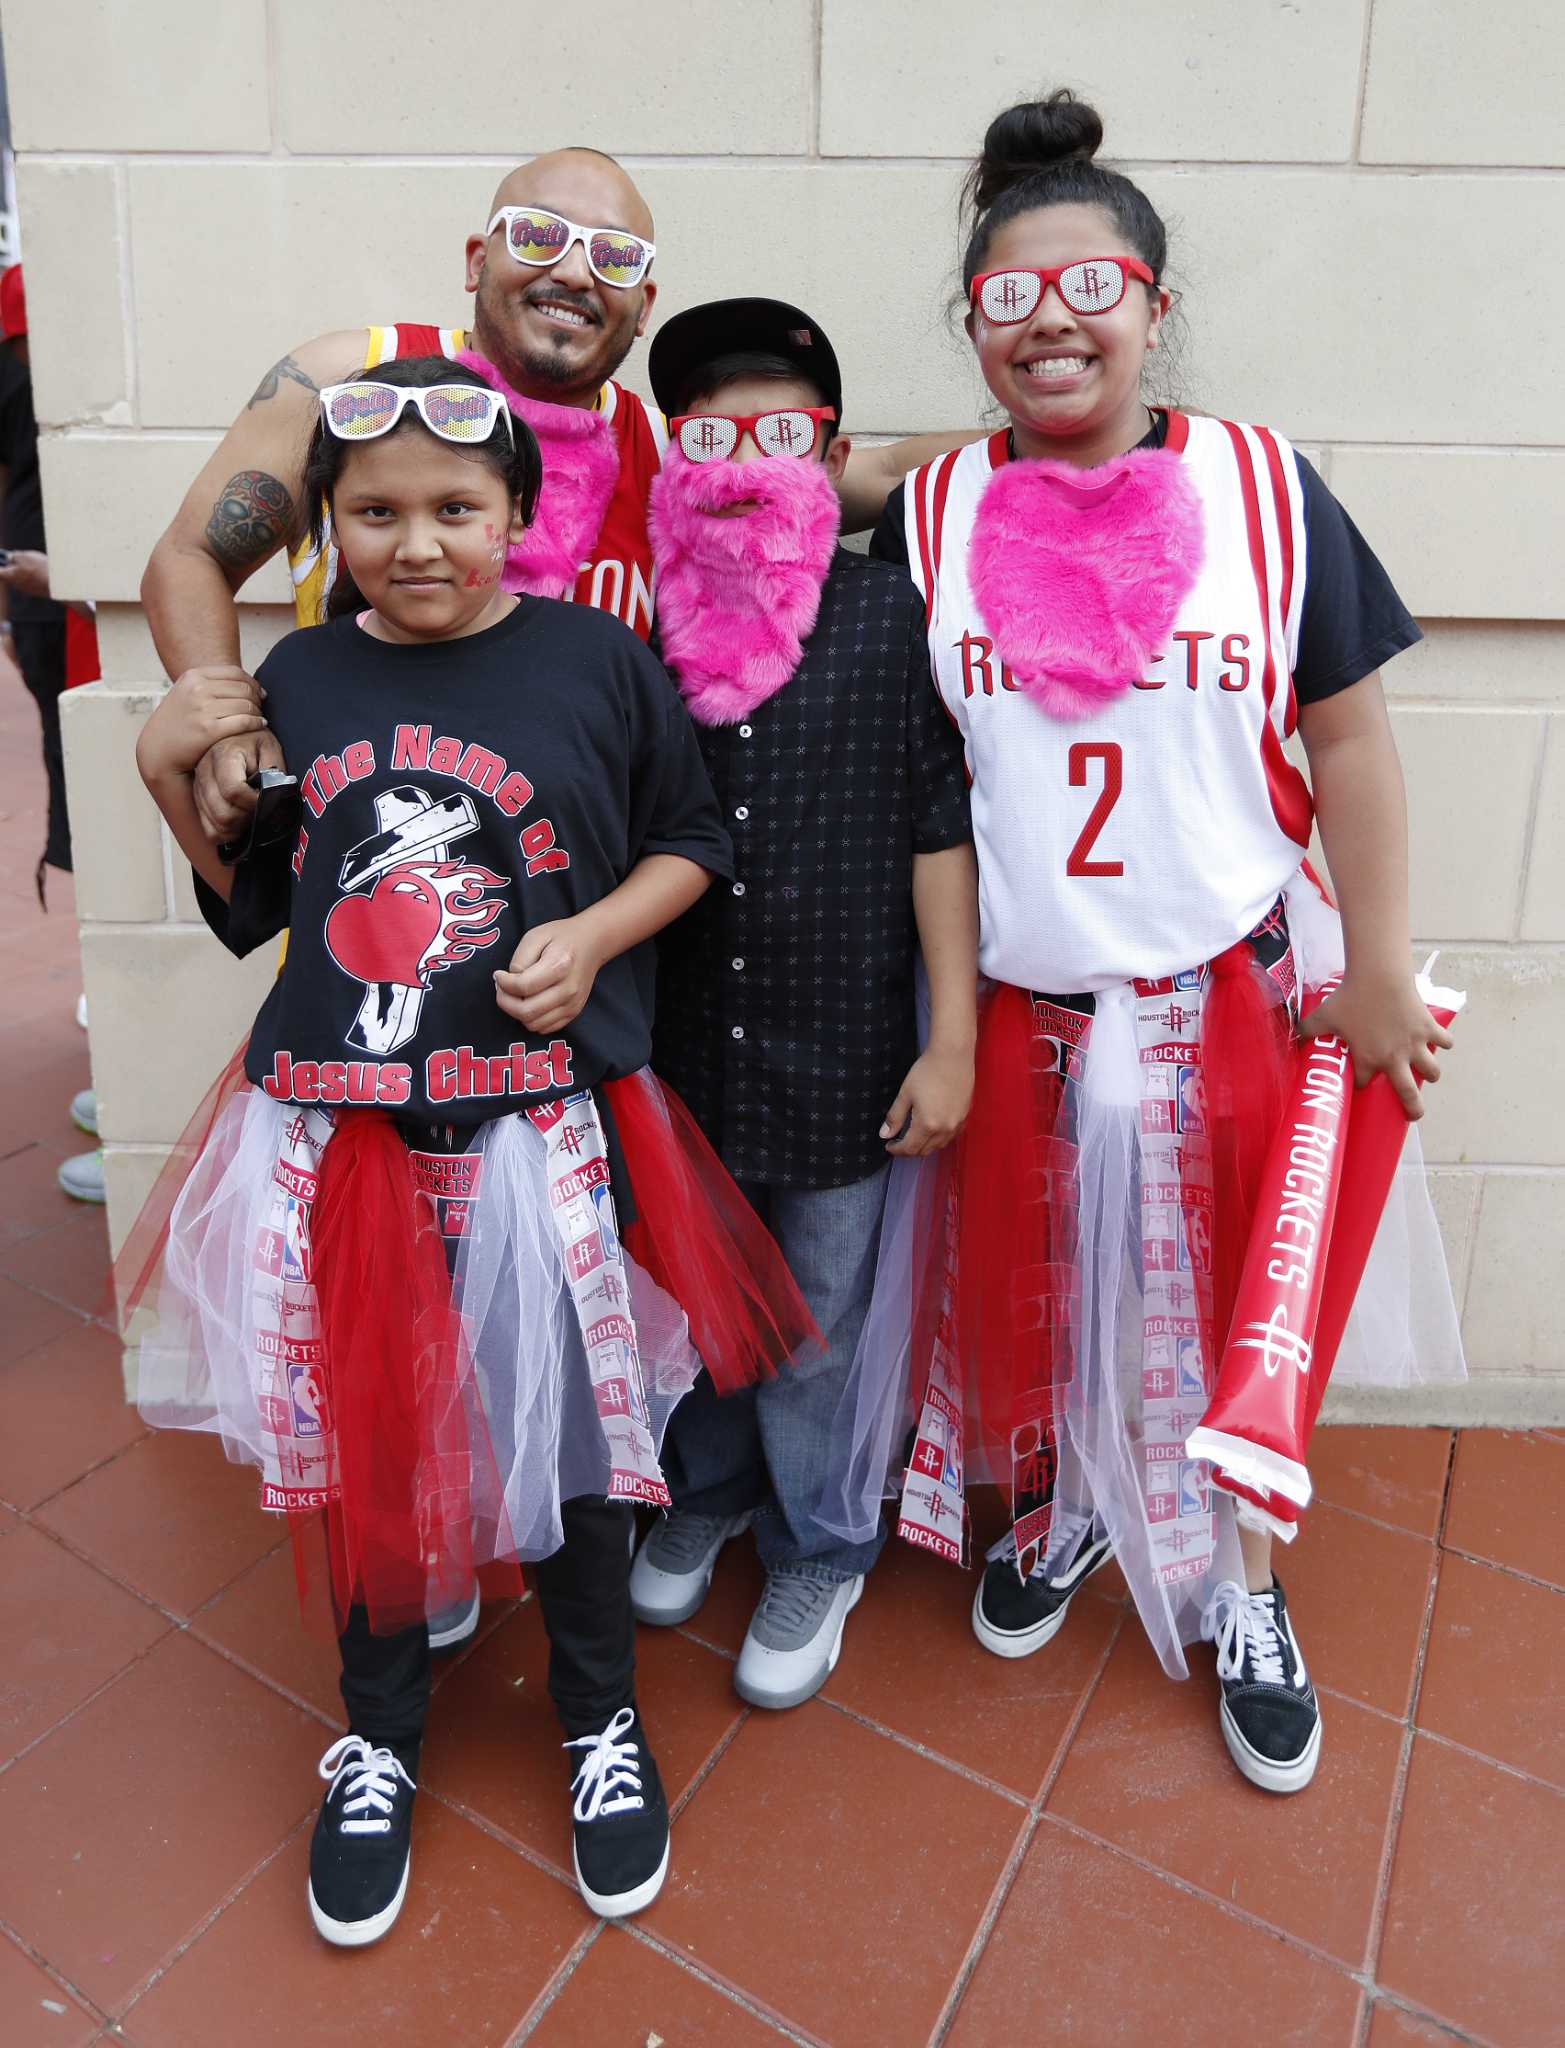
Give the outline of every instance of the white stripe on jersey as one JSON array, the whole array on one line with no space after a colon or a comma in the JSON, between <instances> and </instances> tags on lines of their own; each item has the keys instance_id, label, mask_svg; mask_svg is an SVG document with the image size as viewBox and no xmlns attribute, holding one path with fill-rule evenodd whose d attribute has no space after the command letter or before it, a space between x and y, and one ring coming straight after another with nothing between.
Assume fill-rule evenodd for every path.
<instances>
[{"instance_id":1,"label":"white stripe on jersey","mask_svg":"<svg viewBox=\"0 0 1565 2048\"><path fill-rule=\"evenodd\" d=\"M1030 989L1070 993L1181 971L1207 960L1252 930L1300 863L1309 835L1309 791L1281 747L1296 721L1291 677L1305 573L1302 497L1292 447L1268 429L1172 413L1168 445L1182 456L1202 501L1206 542L1204 564L1164 646L1131 689L1078 722L1052 718L1019 688L996 652L969 588L968 553L982 491L1006 451L1003 433L912 473L904 486L910 565L926 605L935 686L965 742L980 870L980 963L987 974Z\"/></svg>"}]
</instances>

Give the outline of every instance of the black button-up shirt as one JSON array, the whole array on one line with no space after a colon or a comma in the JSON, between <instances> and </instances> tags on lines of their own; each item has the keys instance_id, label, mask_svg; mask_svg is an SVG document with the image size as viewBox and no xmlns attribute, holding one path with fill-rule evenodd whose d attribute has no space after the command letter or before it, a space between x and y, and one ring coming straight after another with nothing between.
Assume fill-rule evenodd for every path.
<instances>
[{"instance_id":1,"label":"black button-up shirt","mask_svg":"<svg viewBox=\"0 0 1565 2048\"><path fill-rule=\"evenodd\" d=\"M839 548L826 579L817 620L793 679L740 723L696 729L735 852L734 878L720 881L660 938L653 1066L681 1094L736 1179L773 1186L826 1188L865 1178L886 1161L878 1129L916 1052L913 977L916 938L911 892L913 856L968 842L971 834L962 747L933 687L922 607L905 572Z\"/></svg>"}]
</instances>

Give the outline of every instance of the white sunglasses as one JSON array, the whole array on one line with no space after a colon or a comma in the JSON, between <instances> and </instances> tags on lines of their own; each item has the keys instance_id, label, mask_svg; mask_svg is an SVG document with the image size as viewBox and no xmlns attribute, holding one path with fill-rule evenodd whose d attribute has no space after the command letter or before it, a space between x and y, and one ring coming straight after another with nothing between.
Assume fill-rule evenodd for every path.
<instances>
[{"instance_id":1,"label":"white sunglasses","mask_svg":"<svg viewBox=\"0 0 1565 2048\"><path fill-rule=\"evenodd\" d=\"M576 243L580 241L591 273L603 283L617 289L631 289L645 278L656 252L654 244L626 231L608 227L584 227L551 210L534 207L508 206L500 208L487 225L486 237L503 224L506 249L515 260L531 267L547 268L561 261Z\"/></svg>"},{"instance_id":2,"label":"white sunglasses","mask_svg":"<svg viewBox=\"0 0 1565 2048\"><path fill-rule=\"evenodd\" d=\"M460 381L426 387L404 387L366 378L324 387L320 393L322 416L328 431L345 442L375 439L391 430L411 403L425 426L438 437L458 445L486 442L499 418L514 442L510 412L501 394Z\"/></svg>"}]
</instances>

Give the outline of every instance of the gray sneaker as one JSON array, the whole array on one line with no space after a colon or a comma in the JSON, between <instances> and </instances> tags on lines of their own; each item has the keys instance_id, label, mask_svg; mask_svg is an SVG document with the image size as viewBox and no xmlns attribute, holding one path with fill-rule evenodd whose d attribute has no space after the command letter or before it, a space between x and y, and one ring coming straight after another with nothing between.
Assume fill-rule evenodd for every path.
<instances>
[{"instance_id":1,"label":"gray sneaker","mask_svg":"<svg viewBox=\"0 0 1565 2048\"><path fill-rule=\"evenodd\" d=\"M79 1091L72 1099L69 1111L71 1122L89 1136L98 1137L98 1123L95 1091L89 1088Z\"/></svg>"},{"instance_id":2,"label":"gray sneaker","mask_svg":"<svg viewBox=\"0 0 1565 2048\"><path fill-rule=\"evenodd\" d=\"M100 1149L69 1158L62 1162L57 1173L58 1184L67 1195L78 1201L102 1205L106 1200L102 1153Z\"/></svg>"},{"instance_id":3,"label":"gray sneaker","mask_svg":"<svg viewBox=\"0 0 1565 2048\"><path fill-rule=\"evenodd\" d=\"M654 1523L633 1563L630 1578L631 1603L637 1619L653 1625L672 1626L689 1619L700 1608L710 1587L718 1555L726 1541L749 1526L750 1516L724 1517L676 1510Z\"/></svg>"},{"instance_id":4,"label":"gray sneaker","mask_svg":"<svg viewBox=\"0 0 1565 2048\"><path fill-rule=\"evenodd\" d=\"M429 1646L432 1652L450 1651L471 1638L476 1631L481 1603L480 1587L475 1579L468 1595L429 1619Z\"/></svg>"},{"instance_id":5,"label":"gray sneaker","mask_svg":"<svg viewBox=\"0 0 1565 2048\"><path fill-rule=\"evenodd\" d=\"M863 1574L838 1583L796 1573L772 1572L749 1626L735 1673L736 1691L753 1705L781 1710L803 1703L820 1689L838 1661L846 1617L863 1595Z\"/></svg>"}]
</instances>

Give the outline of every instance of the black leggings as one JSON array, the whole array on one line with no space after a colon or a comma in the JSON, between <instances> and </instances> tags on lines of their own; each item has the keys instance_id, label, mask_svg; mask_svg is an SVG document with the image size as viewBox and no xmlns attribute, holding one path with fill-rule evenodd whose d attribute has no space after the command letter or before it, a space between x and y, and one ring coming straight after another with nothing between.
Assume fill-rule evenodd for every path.
<instances>
[{"instance_id":1,"label":"black leggings","mask_svg":"<svg viewBox=\"0 0 1565 2048\"><path fill-rule=\"evenodd\" d=\"M629 1596L631 1511L627 1504L583 1496L562 1504L564 1540L561 1550L531 1567L540 1612L550 1641L548 1688L568 1737L596 1733L620 1707L634 1703L634 1623ZM370 1633L364 1608L355 1606L339 1642L342 1659L341 1690L351 1732L395 1749L411 1769L415 1764L430 1697L430 1654L426 1624L385 1636Z\"/></svg>"}]
</instances>

